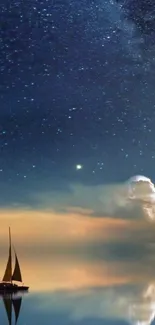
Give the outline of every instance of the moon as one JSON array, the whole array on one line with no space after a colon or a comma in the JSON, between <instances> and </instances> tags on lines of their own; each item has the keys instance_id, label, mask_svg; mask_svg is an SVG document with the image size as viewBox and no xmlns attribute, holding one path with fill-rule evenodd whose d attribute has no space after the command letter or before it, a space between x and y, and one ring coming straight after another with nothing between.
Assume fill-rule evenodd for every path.
<instances>
[{"instance_id":1,"label":"moon","mask_svg":"<svg viewBox=\"0 0 155 325\"><path fill-rule=\"evenodd\" d=\"M151 180L147 177L141 175L137 175L135 176L130 178L128 182L129 197L133 199L142 199L143 201L147 200L151 202L153 200L155 203L155 189L154 185Z\"/></svg>"},{"instance_id":2,"label":"moon","mask_svg":"<svg viewBox=\"0 0 155 325\"><path fill-rule=\"evenodd\" d=\"M145 215L149 220L155 221L155 187L153 183L150 178L141 175L137 175L129 179L128 184L128 194L127 196L131 203L132 202L134 205L134 202L140 204L141 208L142 208Z\"/></svg>"}]
</instances>

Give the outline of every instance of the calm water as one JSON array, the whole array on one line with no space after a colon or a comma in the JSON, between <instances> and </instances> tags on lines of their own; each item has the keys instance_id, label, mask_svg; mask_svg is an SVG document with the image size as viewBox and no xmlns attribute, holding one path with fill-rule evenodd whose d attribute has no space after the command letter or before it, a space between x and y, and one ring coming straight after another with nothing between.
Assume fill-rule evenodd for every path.
<instances>
[{"instance_id":1,"label":"calm water","mask_svg":"<svg viewBox=\"0 0 155 325\"><path fill-rule=\"evenodd\" d=\"M34 269L36 282L31 283L30 293L13 297L16 313L20 310L18 320L18 325L35 324L40 324L44 325L51 324L77 324L90 325L107 324L141 324L143 325L152 324L155 312L155 275L153 280L153 271L152 266L144 264L140 271L139 264L141 263L137 261L116 262L112 261L110 263L103 260L80 259L75 256L63 258L59 256L54 259L50 265L48 260L45 268L42 268L42 274L43 278L39 285L40 276L37 272L38 263ZM12 301L7 297L1 297L0 306L0 316L2 324L9 324L9 319L11 316L11 303L12 305L12 324L15 324L15 316Z\"/></svg>"},{"instance_id":2,"label":"calm water","mask_svg":"<svg viewBox=\"0 0 155 325\"><path fill-rule=\"evenodd\" d=\"M52 324L64 325L69 324L96 325L100 324L111 325L129 324L148 325L153 323L155 311L155 247L154 242L155 224L143 219L137 220L126 220L118 218L102 218L89 216L89 213L84 214L82 209L63 215L46 211L35 211L2 211L1 219L2 223L0 231L0 276L3 276L8 256L8 239L7 224L10 224L12 231L12 240L17 252L21 268L24 284L30 286L29 293L21 297L12 297L13 301L8 297L1 297L0 304L0 325L14 324L16 315L18 319L18 325L37 324L43 325ZM11 322L11 306L12 308L12 323Z\"/></svg>"}]
</instances>

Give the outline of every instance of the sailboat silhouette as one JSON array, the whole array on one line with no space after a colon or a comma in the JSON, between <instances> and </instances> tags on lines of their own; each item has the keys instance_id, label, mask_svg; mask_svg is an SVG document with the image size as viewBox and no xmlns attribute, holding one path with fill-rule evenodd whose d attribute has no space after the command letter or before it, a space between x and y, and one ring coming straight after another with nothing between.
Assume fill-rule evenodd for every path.
<instances>
[{"instance_id":1,"label":"sailboat silhouette","mask_svg":"<svg viewBox=\"0 0 155 325\"><path fill-rule=\"evenodd\" d=\"M3 278L1 283L0 284L0 293L14 292L21 291L26 291L30 288L27 286L14 284L13 281L21 282L22 284L22 278L21 271L17 255L14 248L15 260L15 264L13 273L12 271L12 250L11 235L10 226L9 229L9 255L8 260Z\"/></svg>"},{"instance_id":2,"label":"sailboat silhouette","mask_svg":"<svg viewBox=\"0 0 155 325\"><path fill-rule=\"evenodd\" d=\"M12 325L12 306L14 310L15 320L15 325L16 325L19 317L21 306L22 301L22 297L19 297L15 299L14 300L11 294L10 295L4 296L2 296L3 301L5 308L8 320L9 325Z\"/></svg>"}]
</instances>

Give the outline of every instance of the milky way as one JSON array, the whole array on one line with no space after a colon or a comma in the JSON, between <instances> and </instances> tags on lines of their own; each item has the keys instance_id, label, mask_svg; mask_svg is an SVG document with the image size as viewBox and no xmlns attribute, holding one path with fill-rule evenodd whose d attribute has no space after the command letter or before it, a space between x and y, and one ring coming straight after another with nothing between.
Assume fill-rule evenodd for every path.
<instances>
[{"instance_id":1,"label":"milky way","mask_svg":"<svg viewBox=\"0 0 155 325\"><path fill-rule=\"evenodd\" d=\"M3 1L1 5L0 20L1 25L0 34L0 108L0 178L4 195L3 201L18 196L6 185L13 186L16 182L20 193L41 187L45 190L51 188L66 189L70 183L78 182L93 185L108 182L116 182L123 181L136 174L145 174L154 181L155 143L155 130L154 125L155 119L154 66L154 2L142 1L82 1L82 6L80 1L33 1L28 2L14 1ZM78 164L83 166L79 173L75 167Z\"/></svg>"}]
</instances>

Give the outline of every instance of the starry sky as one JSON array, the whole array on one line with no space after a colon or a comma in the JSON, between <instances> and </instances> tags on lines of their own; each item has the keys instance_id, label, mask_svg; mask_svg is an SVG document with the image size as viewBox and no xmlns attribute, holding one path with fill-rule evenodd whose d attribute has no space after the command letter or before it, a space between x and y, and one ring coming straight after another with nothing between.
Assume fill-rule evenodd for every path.
<instances>
[{"instance_id":1,"label":"starry sky","mask_svg":"<svg viewBox=\"0 0 155 325\"><path fill-rule=\"evenodd\" d=\"M37 297L30 297L26 302L30 313L23 310L23 318L31 324L35 316L39 323L51 320L51 313L57 323L64 325L79 320L80 324L118 324L126 325L129 305L135 298L139 309L137 319L147 310L149 318L155 301L154 290L150 295L152 300L146 301L146 289L155 284L154 274L155 264L154 254L155 242L155 193L154 185L155 145L155 11L154 0L26 0L1 0L0 11L0 207L0 274L3 274L8 251L7 230L10 224L14 244L21 262L24 281L34 290L53 290L54 294L39 301ZM147 176L153 182L141 180L129 199L128 187L132 185L127 180L138 174ZM143 287L135 293L136 282ZM74 289L82 290L74 293L69 291ZM135 286L129 290L128 284ZM120 289L118 285L128 287Z\"/></svg>"},{"instance_id":2,"label":"starry sky","mask_svg":"<svg viewBox=\"0 0 155 325\"><path fill-rule=\"evenodd\" d=\"M0 16L0 41L1 47L0 58L0 185L2 194L0 200L1 206L10 205L14 203L35 205L29 193L43 192L55 190L60 194L70 190L70 184L81 184L88 187L108 183L114 183L121 182L136 174L143 174L154 180L155 146L154 135L155 108L154 41L154 1L139 1L129 0L124 2L120 0L90 1L83 0L82 5L78 0L70 1L52 0L35 1L2 0Z\"/></svg>"}]
</instances>

